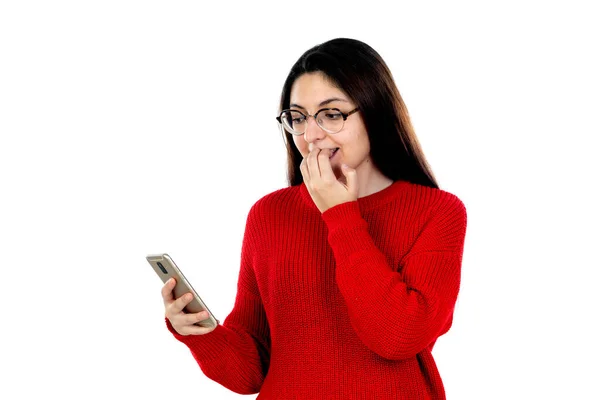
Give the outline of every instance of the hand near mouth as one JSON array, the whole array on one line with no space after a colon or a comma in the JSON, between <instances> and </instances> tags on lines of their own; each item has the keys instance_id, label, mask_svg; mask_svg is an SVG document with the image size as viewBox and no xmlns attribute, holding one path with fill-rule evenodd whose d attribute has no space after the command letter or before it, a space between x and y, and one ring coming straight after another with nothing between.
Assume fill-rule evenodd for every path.
<instances>
[{"instance_id":1,"label":"hand near mouth","mask_svg":"<svg viewBox=\"0 0 600 400\"><path fill-rule=\"evenodd\" d=\"M358 187L356 171L350 167L341 169L343 175L346 179L347 185L337 179L333 171L329 158L329 151L323 151L318 148L314 148L302 161L300 165L300 169L306 186L312 198L319 210L323 213L330 208L343 203L351 201L356 201L358 197Z\"/></svg>"}]
</instances>

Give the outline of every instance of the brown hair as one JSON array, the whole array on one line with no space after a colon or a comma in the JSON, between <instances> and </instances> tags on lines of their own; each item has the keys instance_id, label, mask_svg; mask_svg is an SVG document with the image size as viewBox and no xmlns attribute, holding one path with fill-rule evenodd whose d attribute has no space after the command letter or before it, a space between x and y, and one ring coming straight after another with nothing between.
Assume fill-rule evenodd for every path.
<instances>
[{"instance_id":1,"label":"brown hair","mask_svg":"<svg viewBox=\"0 0 600 400\"><path fill-rule=\"evenodd\" d=\"M291 87L301 74L320 71L325 74L332 83L347 94L359 108L367 131L370 145L370 154L374 165L387 177L394 181L403 180L435 188L439 188L432 172L426 160L412 126L407 109L402 99L389 69L379 54L368 45L355 39L337 38L315 46L304 53L292 67L282 89L279 112L289 108ZM284 130L285 140L288 156L288 182L290 186L301 184L303 180L300 170L302 156L295 145L291 134Z\"/></svg>"}]
</instances>

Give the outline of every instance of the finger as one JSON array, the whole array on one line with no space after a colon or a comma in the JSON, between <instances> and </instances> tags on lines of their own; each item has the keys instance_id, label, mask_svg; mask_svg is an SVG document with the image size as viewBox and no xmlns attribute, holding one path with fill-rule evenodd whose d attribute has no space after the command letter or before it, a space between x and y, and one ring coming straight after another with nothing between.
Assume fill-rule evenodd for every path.
<instances>
[{"instance_id":1,"label":"finger","mask_svg":"<svg viewBox=\"0 0 600 400\"><path fill-rule=\"evenodd\" d=\"M307 157L307 165L310 177L314 180L315 179L319 177L320 175L319 167L317 158L319 153L320 153L320 148L316 148L311 151Z\"/></svg>"},{"instance_id":2,"label":"finger","mask_svg":"<svg viewBox=\"0 0 600 400\"><path fill-rule=\"evenodd\" d=\"M181 317L182 325L192 325L197 323L201 321L207 320L209 317L209 315L207 311L201 311L201 312L190 314L183 314Z\"/></svg>"},{"instance_id":3,"label":"finger","mask_svg":"<svg viewBox=\"0 0 600 400\"><path fill-rule=\"evenodd\" d=\"M322 151L319 155L318 159L320 168L321 177L325 183L332 183L337 181L330 162L329 160L330 152L326 151Z\"/></svg>"},{"instance_id":4,"label":"finger","mask_svg":"<svg viewBox=\"0 0 600 400\"><path fill-rule=\"evenodd\" d=\"M356 198L358 197L358 180L356 172L356 170L348 167L349 168L342 168L342 173L346 176L347 186L348 191Z\"/></svg>"},{"instance_id":5,"label":"finger","mask_svg":"<svg viewBox=\"0 0 600 400\"><path fill-rule=\"evenodd\" d=\"M189 321L190 314L180 313L168 319L169 320L174 329L180 334L184 335L195 334L203 334L208 332L213 328L199 325L194 325L199 322L196 317L196 321Z\"/></svg>"},{"instance_id":6,"label":"finger","mask_svg":"<svg viewBox=\"0 0 600 400\"><path fill-rule=\"evenodd\" d=\"M190 293L186 293L180 297L170 304L169 309L169 315L173 316L182 312L186 305L190 303L193 299L193 295Z\"/></svg>"},{"instance_id":7,"label":"finger","mask_svg":"<svg viewBox=\"0 0 600 400\"><path fill-rule=\"evenodd\" d=\"M210 332L215 329L217 328L215 327L203 327L196 325L187 325L189 326L184 326L179 329L178 332L182 335L202 335Z\"/></svg>"},{"instance_id":8,"label":"finger","mask_svg":"<svg viewBox=\"0 0 600 400\"><path fill-rule=\"evenodd\" d=\"M307 186L310 180L310 177L307 166L307 162L306 159L303 159L300 164L300 170L304 181Z\"/></svg>"},{"instance_id":9,"label":"finger","mask_svg":"<svg viewBox=\"0 0 600 400\"><path fill-rule=\"evenodd\" d=\"M173 301L173 289L175 286L176 282L174 278L170 278L164 285L161 290L161 294L166 305Z\"/></svg>"}]
</instances>

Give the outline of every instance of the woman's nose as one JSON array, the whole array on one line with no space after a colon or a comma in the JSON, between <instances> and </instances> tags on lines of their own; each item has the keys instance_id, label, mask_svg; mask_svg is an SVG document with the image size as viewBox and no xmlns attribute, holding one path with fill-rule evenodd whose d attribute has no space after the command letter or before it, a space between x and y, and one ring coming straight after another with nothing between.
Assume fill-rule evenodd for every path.
<instances>
[{"instance_id":1,"label":"woman's nose","mask_svg":"<svg viewBox=\"0 0 600 400\"><path fill-rule=\"evenodd\" d=\"M307 119L307 126L304 135L305 140L310 143L311 142L318 138L325 136L326 132L319 126L314 116L308 116Z\"/></svg>"}]
</instances>

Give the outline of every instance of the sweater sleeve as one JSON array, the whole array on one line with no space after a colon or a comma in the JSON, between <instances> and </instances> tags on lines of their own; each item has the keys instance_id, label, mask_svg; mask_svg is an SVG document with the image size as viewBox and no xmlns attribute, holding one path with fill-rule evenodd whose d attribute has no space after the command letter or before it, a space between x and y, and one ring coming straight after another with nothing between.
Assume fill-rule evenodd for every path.
<instances>
[{"instance_id":1,"label":"sweater sleeve","mask_svg":"<svg viewBox=\"0 0 600 400\"><path fill-rule=\"evenodd\" d=\"M455 196L451 195L432 207L429 219L399 266L390 266L384 254L375 245L368 231L368 224L361 216L358 202L347 202L327 210L321 215L329 229L328 239L336 260L336 278L339 289L346 302L352 326L359 337L368 348L387 359L398 360L414 356L435 342L437 338L449 329L459 289L463 247L466 230L466 211L463 203Z\"/></svg>"},{"instance_id":2,"label":"sweater sleeve","mask_svg":"<svg viewBox=\"0 0 600 400\"><path fill-rule=\"evenodd\" d=\"M219 383L230 390L240 394L251 394L259 392L269 367L270 353L270 331L266 315L256 282L254 271L254 267L257 260L257 253L254 245L253 234L254 226L251 221L252 209L247 220L242 246L241 263L237 286L237 293L233 309L226 319L211 332L204 335L180 335L173 328L168 320L166 320L167 327L177 340L185 344L190 350L193 356L207 377Z\"/></svg>"}]
</instances>

